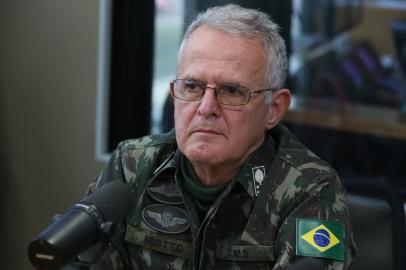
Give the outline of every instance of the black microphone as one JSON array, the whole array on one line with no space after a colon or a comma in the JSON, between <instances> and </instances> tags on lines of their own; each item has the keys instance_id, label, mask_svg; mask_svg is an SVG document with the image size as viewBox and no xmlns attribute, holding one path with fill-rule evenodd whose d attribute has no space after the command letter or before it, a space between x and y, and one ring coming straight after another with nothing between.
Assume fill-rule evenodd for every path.
<instances>
[{"instance_id":1,"label":"black microphone","mask_svg":"<svg viewBox=\"0 0 406 270\"><path fill-rule=\"evenodd\" d=\"M28 255L33 265L40 270L55 270L59 269L76 258L80 254L96 244L106 235L111 234L115 224L120 223L130 211L133 205L133 194L131 191L130 186L120 181L113 181L99 187L91 194L70 208L58 218L36 237L28 246Z\"/></svg>"}]
</instances>

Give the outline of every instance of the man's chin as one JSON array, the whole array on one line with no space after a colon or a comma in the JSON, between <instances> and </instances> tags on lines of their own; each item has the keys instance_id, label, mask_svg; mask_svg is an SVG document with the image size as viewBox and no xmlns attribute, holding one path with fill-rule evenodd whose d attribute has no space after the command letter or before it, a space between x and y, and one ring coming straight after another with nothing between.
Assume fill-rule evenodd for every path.
<instances>
[{"instance_id":1,"label":"man's chin","mask_svg":"<svg viewBox=\"0 0 406 270\"><path fill-rule=\"evenodd\" d=\"M214 149L209 149L205 147L192 147L194 148L185 149L184 155L187 157L190 162L195 163L211 165L213 165L217 163L221 163L221 155L225 152L220 150Z\"/></svg>"}]
</instances>

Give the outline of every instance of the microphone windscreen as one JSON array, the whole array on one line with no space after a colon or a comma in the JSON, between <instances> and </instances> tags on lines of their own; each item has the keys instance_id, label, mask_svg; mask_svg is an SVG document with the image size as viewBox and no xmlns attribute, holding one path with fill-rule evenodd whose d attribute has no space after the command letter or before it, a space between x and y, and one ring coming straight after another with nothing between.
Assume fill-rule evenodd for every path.
<instances>
[{"instance_id":1,"label":"microphone windscreen","mask_svg":"<svg viewBox=\"0 0 406 270\"><path fill-rule=\"evenodd\" d=\"M95 206L99 213L103 216L105 221L109 221L114 223L120 221L128 214L132 207L134 203L134 197L130 185L124 183L120 181L112 181L103 185L98 188L91 194L83 199L80 203L91 205Z\"/></svg>"}]
</instances>

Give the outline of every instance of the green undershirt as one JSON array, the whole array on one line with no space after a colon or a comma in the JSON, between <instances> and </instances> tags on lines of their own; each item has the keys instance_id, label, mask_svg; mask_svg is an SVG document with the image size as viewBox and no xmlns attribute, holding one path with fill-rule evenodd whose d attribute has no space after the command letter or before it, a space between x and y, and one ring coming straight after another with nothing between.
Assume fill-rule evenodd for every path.
<instances>
[{"instance_id":1,"label":"green undershirt","mask_svg":"<svg viewBox=\"0 0 406 270\"><path fill-rule=\"evenodd\" d=\"M210 207L214 202L219 195L223 190L227 184L217 185L219 186L207 186L202 183L199 178L196 174L194 169L191 164L186 157L182 154L180 165L181 170L181 174L184 180L184 186L186 190L190 193L194 201L199 214L200 219L203 220L207 213Z\"/></svg>"}]
</instances>

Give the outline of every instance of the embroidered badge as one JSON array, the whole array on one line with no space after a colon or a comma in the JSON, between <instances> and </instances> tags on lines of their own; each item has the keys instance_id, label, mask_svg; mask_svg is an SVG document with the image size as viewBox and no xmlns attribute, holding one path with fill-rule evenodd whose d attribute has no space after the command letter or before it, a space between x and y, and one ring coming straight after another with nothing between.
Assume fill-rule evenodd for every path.
<instances>
[{"instance_id":1,"label":"embroidered badge","mask_svg":"<svg viewBox=\"0 0 406 270\"><path fill-rule=\"evenodd\" d=\"M152 228L158 231L170 234L176 234L181 233L187 230L190 226L190 221L188 216L186 212L182 209L178 207L170 205L158 204L154 204L148 206L143 209L142 214L143 219L146 224Z\"/></svg>"},{"instance_id":2,"label":"embroidered badge","mask_svg":"<svg viewBox=\"0 0 406 270\"><path fill-rule=\"evenodd\" d=\"M344 260L344 238L345 236L343 224L340 223L322 220L304 219L296 219L296 255L315 257L322 257L337 260Z\"/></svg>"},{"instance_id":3,"label":"embroidered badge","mask_svg":"<svg viewBox=\"0 0 406 270\"><path fill-rule=\"evenodd\" d=\"M265 169L265 167L263 166L260 166L252 168L253 182L254 190L256 197L257 195L258 197L260 188L266 176Z\"/></svg>"},{"instance_id":4,"label":"embroidered badge","mask_svg":"<svg viewBox=\"0 0 406 270\"><path fill-rule=\"evenodd\" d=\"M157 201L162 203L175 205L183 203L183 198L182 200L181 192L175 181L174 176L170 175L160 175L150 181L147 186L147 191L150 196Z\"/></svg>"}]
</instances>

